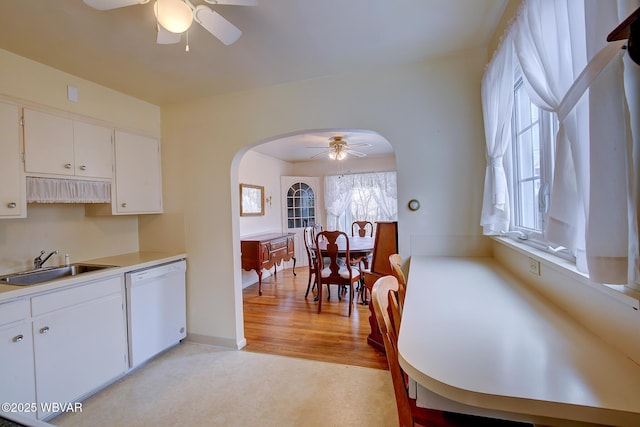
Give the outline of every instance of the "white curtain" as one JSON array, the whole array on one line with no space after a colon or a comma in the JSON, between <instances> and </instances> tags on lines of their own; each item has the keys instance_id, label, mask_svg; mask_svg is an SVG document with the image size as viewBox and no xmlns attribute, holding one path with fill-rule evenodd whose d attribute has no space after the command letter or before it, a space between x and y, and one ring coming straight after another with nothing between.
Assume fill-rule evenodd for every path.
<instances>
[{"instance_id":1,"label":"white curtain","mask_svg":"<svg viewBox=\"0 0 640 427\"><path fill-rule=\"evenodd\" d=\"M640 271L638 221L638 206L640 206L640 95L640 66L631 60L628 55L624 55L624 80L627 105L629 109L630 127L632 135L631 164L632 172L629 177L630 184L629 223L629 274L630 280L628 284L636 290L640 290ZM620 22L640 6L640 0L619 1L618 19Z\"/></svg>"},{"instance_id":2,"label":"white curtain","mask_svg":"<svg viewBox=\"0 0 640 427\"><path fill-rule=\"evenodd\" d=\"M589 274L594 281L609 283L628 283L630 273L628 235L636 236L636 206L629 203L631 178L634 174L632 159L632 134L628 121L629 113L625 95L621 46L625 42L607 43L606 36L621 20L637 7L637 0L615 2L560 0L529 0L522 4L514 29L514 44L529 96L538 107L557 113L560 126L556 140L554 175L548 224L545 231L547 240L574 250L578 269Z\"/></svg>"},{"instance_id":3,"label":"white curtain","mask_svg":"<svg viewBox=\"0 0 640 427\"><path fill-rule=\"evenodd\" d=\"M341 229L337 219L349 209L356 199L361 206L356 206L356 212L369 212L368 203L375 204L380 211L379 218L358 217L358 220L368 220L372 221L385 220L393 220L397 218L397 179L396 172L380 172L376 173L357 174L333 176L325 176L325 205L327 212L327 229L332 230ZM354 193L358 194L358 197L354 197Z\"/></svg>"},{"instance_id":4,"label":"white curtain","mask_svg":"<svg viewBox=\"0 0 640 427\"><path fill-rule=\"evenodd\" d=\"M606 39L609 32L638 7L638 1L606 2L591 0L586 2L586 21L589 32L587 36L587 51L590 58L589 68L603 69L590 85L589 107L590 111L590 161L589 168L590 184L586 237L586 249L588 270L591 280L603 283L630 283L634 278L630 276L629 259L636 258L634 245L629 246L629 241L637 240L635 205L630 203L633 185L634 168L632 151L633 147L629 117L629 111L625 94L623 52L620 48L625 42L607 44Z\"/></svg>"},{"instance_id":5,"label":"white curtain","mask_svg":"<svg viewBox=\"0 0 640 427\"><path fill-rule=\"evenodd\" d=\"M91 181L49 178L27 177L26 182L27 202L32 203L111 203L111 183L106 181Z\"/></svg>"},{"instance_id":6,"label":"white curtain","mask_svg":"<svg viewBox=\"0 0 640 427\"><path fill-rule=\"evenodd\" d=\"M337 230L338 218L345 212L351 201L352 194L351 190L354 183L354 175L340 175L338 176L325 176L324 185L324 201L327 214L327 219L326 230Z\"/></svg>"},{"instance_id":7,"label":"white curtain","mask_svg":"<svg viewBox=\"0 0 640 427\"><path fill-rule=\"evenodd\" d=\"M381 173L373 173L356 175L356 184L359 188L371 190L371 194L373 199L380 211L380 217L371 219L367 218L358 218L358 220L378 220L382 221L393 220L397 218L397 177L396 172L385 172Z\"/></svg>"},{"instance_id":8,"label":"white curtain","mask_svg":"<svg viewBox=\"0 0 640 427\"><path fill-rule=\"evenodd\" d=\"M485 155L486 165L481 223L484 235L494 235L509 230L510 216L509 194L504 165L504 156L511 142L511 123L514 93L513 54L512 36L510 32L504 38L493 59L487 66L482 82L482 100L486 145Z\"/></svg>"},{"instance_id":9,"label":"white curtain","mask_svg":"<svg viewBox=\"0 0 640 427\"><path fill-rule=\"evenodd\" d=\"M586 31L584 13L584 2L572 0L529 0L522 4L515 26L514 46L522 70L525 87L531 99L538 107L558 114L559 128L556 140L556 150L550 209L545 239L575 251L578 268L586 272L585 247L586 206L588 206L589 118L588 106L584 98L573 108L560 114L561 101L587 63L586 46Z\"/></svg>"}]
</instances>

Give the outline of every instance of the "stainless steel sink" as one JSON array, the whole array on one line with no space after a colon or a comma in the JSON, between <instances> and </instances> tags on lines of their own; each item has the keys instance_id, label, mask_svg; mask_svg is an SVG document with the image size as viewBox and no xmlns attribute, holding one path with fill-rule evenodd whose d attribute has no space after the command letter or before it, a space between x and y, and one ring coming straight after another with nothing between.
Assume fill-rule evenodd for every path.
<instances>
[{"instance_id":1,"label":"stainless steel sink","mask_svg":"<svg viewBox=\"0 0 640 427\"><path fill-rule=\"evenodd\" d=\"M116 267L109 265L100 265L77 263L65 266L42 268L23 272L0 276L0 284L21 285L29 285L41 283L65 277L78 275L80 274L102 270Z\"/></svg>"}]
</instances>

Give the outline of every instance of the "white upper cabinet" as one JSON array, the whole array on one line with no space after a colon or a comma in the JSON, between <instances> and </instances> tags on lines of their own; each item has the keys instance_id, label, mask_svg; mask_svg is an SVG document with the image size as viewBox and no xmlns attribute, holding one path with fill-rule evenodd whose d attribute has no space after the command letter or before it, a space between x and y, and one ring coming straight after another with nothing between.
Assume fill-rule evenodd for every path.
<instances>
[{"instance_id":1,"label":"white upper cabinet","mask_svg":"<svg viewBox=\"0 0 640 427\"><path fill-rule=\"evenodd\" d=\"M20 139L20 121L19 106L10 103L0 102L0 183L0 218L21 218L26 216L26 207L25 180L22 171Z\"/></svg>"},{"instance_id":2,"label":"white upper cabinet","mask_svg":"<svg viewBox=\"0 0 640 427\"><path fill-rule=\"evenodd\" d=\"M113 214L131 214L162 213L162 193L160 144L157 139L116 130L115 135L115 196L112 204Z\"/></svg>"},{"instance_id":3,"label":"white upper cabinet","mask_svg":"<svg viewBox=\"0 0 640 427\"><path fill-rule=\"evenodd\" d=\"M112 141L113 129L77 121L73 121L74 141L74 153L75 175L85 177L112 178L113 152Z\"/></svg>"},{"instance_id":4,"label":"white upper cabinet","mask_svg":"<svg viewBox=\"0 0 640 427\"><path fill-rule=\"evenodd\" d=\"M112 129L107 128L43 112L24 108L24 117L25 173L30 174L56 175L70 177L86 177L108 179L112 178Z\"/></svg>"}]
</instances>

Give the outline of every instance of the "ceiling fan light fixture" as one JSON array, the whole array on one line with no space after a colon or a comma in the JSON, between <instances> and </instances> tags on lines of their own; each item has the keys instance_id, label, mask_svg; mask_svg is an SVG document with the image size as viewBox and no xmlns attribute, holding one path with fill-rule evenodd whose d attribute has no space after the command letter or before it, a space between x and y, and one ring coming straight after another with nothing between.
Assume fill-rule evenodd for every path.
<instances>
[{"instance_id":1,"label":"ceiling fan light fixture","mask_svg":"<svg viewBox=\"0 0 640 427\"><path fill-rule=\"evenodd\" d=\"M331 160L342 160L346 158L347 156L347 152L342 149L342 146L338 145L334 145L331 151L329 151L328 156Z\"/></svg>"},{"instance_id":2,"label":"ceiling fan light fixture","mask_svg":"<svg viewBox=\"0 0 640 427\"><path fill-rule=\"evenodd\" d=\"M157 0L154 6L154 10L158 23L165 29L170 32L179 34L188 30L192 23L193 19L193 13L191 7L181 0Z\"/></svg>"}]
</instances>

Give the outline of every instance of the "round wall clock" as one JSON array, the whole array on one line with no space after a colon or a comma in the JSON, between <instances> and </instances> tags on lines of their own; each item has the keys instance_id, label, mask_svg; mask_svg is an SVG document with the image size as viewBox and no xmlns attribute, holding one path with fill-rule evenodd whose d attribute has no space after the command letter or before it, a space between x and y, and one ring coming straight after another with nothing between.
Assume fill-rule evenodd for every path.
<instances>
[{"instance_id":1,"label":"round wall clock","mask_svg":"<svg viewBox=\"0 0 640 427\"><path fill-rule=\"evenodd\" d=\"M414 199L413 199L408 202L408 208L412 211L416 211L420 208L420 204L418 200Z\"/></svg>"}]
</instances>

